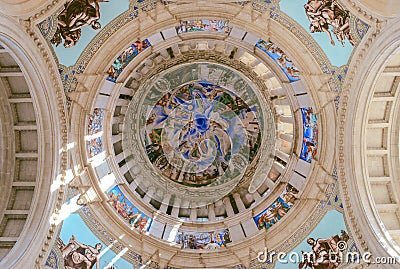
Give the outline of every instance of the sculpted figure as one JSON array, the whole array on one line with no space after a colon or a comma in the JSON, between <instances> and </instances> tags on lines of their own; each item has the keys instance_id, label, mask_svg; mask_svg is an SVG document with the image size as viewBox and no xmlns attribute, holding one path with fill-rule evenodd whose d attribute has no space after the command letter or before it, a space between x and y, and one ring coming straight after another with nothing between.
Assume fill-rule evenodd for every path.
<instances>
[{"instance_id":1,"label":"sculpted figure","mask_svg":"<svg viewBox=\"0 0 400 269\"><path fill-rule=\"evenodd\" d=\"M299 265L299 269L307 268L324 269L331 269L338 268L341 264L342 260L341 259L341 250L338 246L338 242L341 241L348 242L349 238L348 234L342 230L341 232L341 236L335 235L329 238L325 239L315 239L311 237L307 239L307 243L311 246L311 253L306 253L302 251L303 257L303 261Z\"/></svg>"},{"instance_id":2,"label":"sculpted figure","mask_svg":"<svg viewBox=\"0 0 400 269\"><path fill-rule=\"evenodd\" d=\"M348 39L351 45L355 46L355 42L350 32L350 27L349 22L350 18L349 11L344 9L336 0L308 0L307 4L304 5L305 12L310 22L310 33L319 32L325 32L328 36L332 45L335 45L329 26L333 27L332 31L335 36L341 43L344 47L344 40Z\"/></svg>"},{"instance_id":3,"label":"sculpted figure","mask_svg":"<svg viewBox=\"0 0 400 269\"><path fill-rule=\"evenodd\" d=\"M57 46L62 42L62 39L64 39L64 47L68 48L75 45L79 41L81 34L81 27L91 25L93 29L97 30L101 28L101 26L99 22L100 16L99 2L104 2L104 0L71 0L65 4L63 11L59 14L58 19L58 25L57 30L51 41L51 42Z\"/></svg>"},{"instance_id":4,"label":"sculpted figure","mask_svg":"<svg viewBox=\"0 0 400 269\"><path fill-rule=\"evenodd\" d=\"M101 243L97 243L94 247L87 245L78 242L74 236L71 236L70 242L61 249L64 260L64 264L66 269L92 269L96 263L96 269L100 269L100 252L102 248Z\"/></svg>"}]
</instances>

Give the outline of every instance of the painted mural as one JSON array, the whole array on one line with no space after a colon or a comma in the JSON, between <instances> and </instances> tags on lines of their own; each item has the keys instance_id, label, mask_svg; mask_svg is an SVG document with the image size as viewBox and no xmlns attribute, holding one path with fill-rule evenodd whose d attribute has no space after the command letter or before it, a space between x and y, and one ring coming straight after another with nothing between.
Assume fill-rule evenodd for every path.
<instances>
[{"instance_id":1,"label":"painted mural","mask_svg":"<svg viewBox=\"0 0 400 269\"><path fill-rule=\"evenodd\" d=\"M179 230L179 231L175 239L175 242L181 245L182 248L195 249L205 249L210 250L222 248L226 247L226 244L231 242L230 238L229 229L224 229L226 230L222 230L211 232L198 232Z\"/></svg>"},{"instance_id":2,"label":"painted mural","mask_svg":"<svg viewBox=\"0 0 400 269\"><path fill-rule=\"evenodd\" d=\"M285 189L277 199L273 203L273 204L268 207L263 211L253 218L259 230L264 228L267 230L276 223L283 218L294 205L296 200L296 195L299 191L295 188L292 185L288 184Z\"/></svg>"},{"instance_id":3,"label":"painted mural","mask_svg":"<svg viewBox=\"0 0 400 269\"><path fill-rule=\"evenodd\" d=\"M318 142L318 135L317 116L313 112L312 108L302 108L301 110L303 122L303 138L302 149L300 154L300 158L305 161L311 163L311 161L315 156L317 152Z\"/></svg>"},{"instance_id":4,"label":"painted mural","mask_svg":"<svg viewBox=\"0 0 400 269\"><path fill-rule=\"evenodd\" d=\"M101 135L102 129L102 124L104 116L104 109L99 108L95 108L91 116L89 116L88 129L88 153L90 159L103 151L102 133Z\"/></svg>"},{"instance_id":5,"label":"painted mural","mask_svg":"<svg viewBox=\"0 0 400 269\"><path fill-rule=\"evenodd\" d=\"M354 46L355 42L352 36L350 25L350 16L349 11L344 9L344 8L338 1L334 0L309 0L304 6L305 12L310 22L309 29L311 33L320 32L326 33L330 41L331 45L335 46L335 42L332 36L333 35L341 44L343 47L345 44L344 40L348 40L351 45Z\"/></svg>"},{"instance_id":6,"label":"painted mural","mask_svg":"<svg viewBox=\"0 0 400 269\"><path fill-rule=\"evenodd\" d=\"M115 253L94 234L93 233L83 220L80 215L75 213L70 215L64 222L58 239L56 244L61 253L61 257L57 257L63 259L64 269L89 269L112 268L131 269L132 265L123 258L119 256Z\"/></svg>"},{"instance_id":7,"label":"painted mural","mask_svg":"<svg viewBox=\"0 0 400 269\"><path fill-rule=\"evenodd\" d=\"M233 27L229 26L227 21L217 20L208 20L204 19L202 20L189 20L181 21L180 25L176 27L177 33L179 34L183 33L200 31L215 32L229 34L232 28Z\"/></svg>"},{"instance_id":8,"label":"painted mural","mask_svg":"<svg viewBox=\"0 0 400 269\"><path fill-rule=\"evenodd\" d=\"M211 184L224 175L227 179L240 175L240 171L232 172L230 162L239 162L245 165L253 160L260 146L261 138L256 106L250 107L236 94L221 87L205 81L198 82L186 84L163 95L153 108L146 121L144 138L147 154L149 159L162 175L175 182L183 185L197 187Z\"/></svg>"},{"instance_id":9,"label":"painted mural","mask_svg":"<svg viewBox=\"0 0 400 269\"><path fill-rule=\"evenodd\" d=\"M106 79L110 81L115 82L125 67L140 53L147 48L151 46L150 42L146 39L142 41L138 40L135 42L122 53L114 62L109 68L107 72L108 76Z\"/></svg>"},{"instance_id":10,"label":"painted mural","mask_svg":"<svg viewBox=\"0 0 400 269\"><path fill-rule=\"evenodd\" d=\"M259 48L264 52L268 54L280 67L285 74L291 82L295 81L300 80L299 74L299 70L295 67L291 59L287 56L285 52L275 44L270 41L265 41L261 38L256 44L255 46Z\"/></svg>"},{"instance_id":11,"label":"painted mural","mask_svg":"<svg viewBox=\"0 0 400 269\"><path fill-rule=\"evenodd\" d=\"M108 193L109 199L110 204L123 219L133 227L140 232L148 232L152 223L152 218L149 217L142 212L137 209L124 195L118 186L113 187Z\"/></svg>"},{"instance_id":12,"label":"painted mural","mask_svg":"<svg viewBox=\"0 0 400 269\"><path fill-rule=\"evenodd\" d=\"M326 268L339 268L346 258L347 254L351 250L350 246L352 241L350 238L344 221L343 214L336 210L328 210L316 227L294 249L290 251L292 257L300 257L295 259L296 265L293 262L283 263L276 260L275 269L291 269L295 267L300 269L313 268L317 268L321 269ZM287 256L285 260L290 260Z\"/></svg>"}]
</instances>

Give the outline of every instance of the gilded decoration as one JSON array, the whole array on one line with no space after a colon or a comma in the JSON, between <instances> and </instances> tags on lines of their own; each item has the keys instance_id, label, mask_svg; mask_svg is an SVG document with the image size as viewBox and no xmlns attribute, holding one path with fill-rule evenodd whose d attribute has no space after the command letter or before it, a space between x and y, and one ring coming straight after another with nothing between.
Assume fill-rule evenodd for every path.
<instances>
[{"instance_id":1,"label":"gilded decoration","mask_svg":"<svg viewBox=\"0 0 400 269\"><path fill-rule=\"evenodd\" d=\"M58 23L56 31L50 42L57 46L63 42L63 47L68 48L74 46L78 43L82 33L81 27L91 26L93 30L97 30L101 28L101 25L99 21L100 17L100 11L99 2L103 2L103 0L71 0L64 5L64 8L58 16L57 19Z\"/></svg>"}]
</instances>

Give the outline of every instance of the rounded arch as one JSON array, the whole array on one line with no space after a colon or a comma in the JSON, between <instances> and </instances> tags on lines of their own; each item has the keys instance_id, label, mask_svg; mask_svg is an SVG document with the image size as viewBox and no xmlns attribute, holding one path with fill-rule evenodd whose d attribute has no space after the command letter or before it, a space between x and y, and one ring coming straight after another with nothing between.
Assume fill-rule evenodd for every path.
<instances>
[{"instance_id":1,"label":"rounded arch","mask_svg":"<svg viewBox=\"0 0 400 269\"><path fill-rule=\"evenodd\" d=\"M4 101L11 112L12 119L8 126L14 142L13 158L14 164L7 168L13 177L9 180L6 207L1 213L3 226L2 237L8 237L11 241L7 252L1 260L0 265L11 266L15 268L21 268L28 264L35 264L35 260L42 255L42 246L51 238L54 228L51 224L51 217L57 205L57 201L62 199L63 193L61 189L51 191L51 186L58 180L62 180L63 149L66 144L66 137L61 130L66 130L66 117L61 114L65 111L64 103L56 89L54 80L48 75L49 69L53 68L52 63L45 61L33 40L29 39L22 26L9 19L5 18L6 22L0 26L0 34L1 52L10 61L4 60L2 64L9 72L1 76L3 86L1 92L8 98Z\"/></svg>"},{"instance_id":2,"label":"rounded arch","mask_svg":"<svg viewBox=\"0 0 400 269\"><path fill-rule=\"evenodd\" d=\"M400 43L399 20L397 19L386 26L377 37L383 42L371 42L369 48L362 57L361 61L353 61L351 65L357 65L357 72L346 82L352 85L341 95L341 112L339 124L339 138L338 143L339 151L340 174L344 198L346 215L350 221L351 227L364 251L369 251L375 256L399 256L399 248L388 231L394 229L392 224L399 221L395 210L391 222L383 221L387 212L394 212L390 207L398 208L398 201L395 180L394 173L398 174L398 133L398 126L396 118L398 113L398 90L387 83L386 87L380 82L383 76L390 75L387 68L388 64L398 50ZM397 158L397 166L392 163L393 158ZM397 155L392 150L397 147ZM391 74L396 77L396 73Z\"/></svg>"}]
</instances>

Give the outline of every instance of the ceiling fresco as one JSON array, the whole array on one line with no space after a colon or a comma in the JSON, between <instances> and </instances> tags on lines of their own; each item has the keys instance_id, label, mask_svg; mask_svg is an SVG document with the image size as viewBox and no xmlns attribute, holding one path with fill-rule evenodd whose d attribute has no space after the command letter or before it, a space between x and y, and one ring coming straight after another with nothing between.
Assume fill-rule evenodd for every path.
<instances>
[{"instance_id":1,"label":"ceiling fresco","mask_svg":"<svg viewBox=\"0 0 400 269\"><path fill-rule=\"evenodd\" d=\"M187 199L189 203L212 201L232 190L247 172L256 173L268 173L273 159L266 159L262 165L253 161L260 158L259 148L263 142L263 151L272 152L275 145L274 133L275 129L269 106L262 106L254 84L237 71L218 64L202 63L180 65L167 70L156 75L141 85L127 109L124 126L122 148L127 152L135 152L140 153L128 157L128 161L132 159L136 163L142 164L145 170L138 166L128 172L134 178L147 178L141 183L143 189L151 185L159 189L153 194L161 199L167 193ZM165 185L165 178L176 184Z\"/></svg>"},{"instance_id":2,"label":"ceiling fresco","mask_svg":"<svg viewBox=\"0 0 400 269\"><path fill-rule=\"evenodd\" d=\"M84 89L98 93L90 107L85 107L86 119L83 129L77 128L84 140L85 163L94 167L83 172L70 185L70 191L80 193L67 203L74 203L74 209L61 220L57 243L53 247L46 264L49 268L100 268L104 269L151 268L174 269L173 256L163 268L156 250L149 256L140 255L143 247L128 245L112 234L124 230L127 237L140 238L141 242L153 240L179 254L188 255L202 253L223 253L239 242L276 234L280 226L290 230L288 237L277 245L274 251L313 252L330 249L337 250L339 242L345 242L353 250L357 248L345 223L335 167L332 174L320 167L322 122L311 95L305 85L308 75L299 67L303 66L292 49L284 47L280 38L272 35L266 24L264 33L246 32L232 20L210 17L174 18L173 25L154 33L141 32L136 36L122 36L120 30L134 21L139 25L141 16L155 16L156 7L175 7L180 1L116 0L70 0L54 14L37 25L56 59L70 111L75 109L82 84L81 78L95 58L103 61L107 67L92 75L97 77L96 89ZM370 27L346 9L340 1L308 0L266 0L228 3L236 8L250 8L251 12L280 24L282 32L307 49L317 66L328 78L328 90L334 94L336 107L351 56ZM284 219L295 218L297 205L305 200L313 200L317 206L299 227L289 229ZM250 263L237 260L231 268L294 268L278 262L259 262L249 250ZM313 168L328 175L318 183L319 194L311 193L307 187L308 179L315 174ZM125 39L124 50L102 50L105 43L117 36ZM181 56L196 47L198 55L207 50L214 50L216 54L197 56ZM98 216L91 205L93 196L107 215ZM229 43L218 59L216 40ZM294 92L288 102L278 92L291 88ZM299 264L299 268L320 268L317 260L306 264ZM116 230L104 226L104 221L117 223ZM196 44L190 43L197 34L201 36ZM116 104L112 107L101 100L111 100ZM338 268L343 262L339 261L329 268ZM92 178L98 181L96 186L90 186ZM298 101L296 108L290 105L293 100ZM257 77L262 77L266 83L259 83ZM212 207L215 212L206 211ZM180 47L170 44L179 43Z\"/></svg>"},{"instance_id":3,"label":"ceiling fresco","mask_svg":"<svg viewBox=\"0 0 400 269\"><path fill-rule=\"evenodd\" d=\"M310 107L308 108L302 108L301 111L303 123L303 137L302 150L300 156L300 158L310 163L315 156L317 152L318 144L318 123L317 125L318 120L316 115Z\"/></svg>"},{"instance_id":4,"label":"ceiling fresco","mask_svg":"<svg viewBox=\"0 0 400 269\"><path fill-rule=\"evenodd\" d=\"M152 221L152 219L136 208L124 195L118 186L114 186L108 193L110 198L109 202L119 215L125 220L134 228L141 232L145 232L149 231Z\"/></svg>"},{"instance_id":5,"label":"ceiling fresco","mask_svg":"<svg viewBox=\"0 0 400 269\"><path fill-rule=\"evenodd\" d=\"M217 20L202 20L198 19L200 20L191 20L189 21L185 20L181 21L180 25L176 27L177 31L178 34L201 31L210 32L215 32L229 34L233 27L229 26L229 25L227 21Z\"/></svg>"},{"instance_id":6,"label":"ceiling fresco","mask_svg":"<svg viewBox=\"0 0 400 269\"><path fill-rule=\"evenodd\" d=\"M151 46L150 42L147 39L142 41L138 40L125 50L114 62L110 67L107 72L108 76L107 79L108 80L112 82L116 82L117 79L120 74L127 65L140 53L145 49Z\"/></svg>"},{"instance_id":7,"label":"ceiling fresco","mask_svg":"<svg viewBox=\"0 0 400 269\"><path fill-rule=\"evenodd\" d=\"M231 159L239 158L245 162L252 162L255 157L260 146L261 138L257 116L257 111L255 107L250 107L239 97L228 90L205 81L198 81L189 84L183 85L162 96L156 103L146 121L144 139L145 147L150 160L164 176L178 183L191 186L200 186L214 184L218 178L223 181L233 178L241 174L239 170L229 168Z\"/></svg>"}]
</instances>

